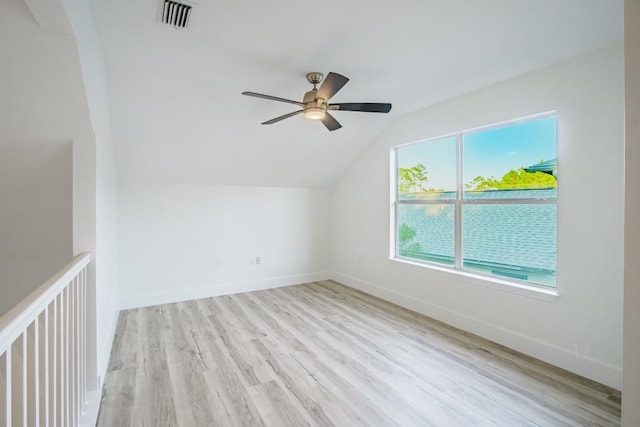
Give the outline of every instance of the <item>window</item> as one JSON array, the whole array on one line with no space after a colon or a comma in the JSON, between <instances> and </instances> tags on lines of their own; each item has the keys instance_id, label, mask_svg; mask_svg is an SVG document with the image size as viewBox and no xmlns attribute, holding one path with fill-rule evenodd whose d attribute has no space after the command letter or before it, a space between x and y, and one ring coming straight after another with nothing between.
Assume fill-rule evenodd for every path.
<instances>
[{"instance_id":1,"label":"window","mask_svg":"<svg viewBox=\"0 0 640 427\"><path fill-rule=\"evenodd\" d=\"M550 288L556 288L557 180L557 118L554 113L531 118L397 147L391 152L394 157L394 222L395 258L445 266L455 269Z\"/></svg>"}]
</instances>

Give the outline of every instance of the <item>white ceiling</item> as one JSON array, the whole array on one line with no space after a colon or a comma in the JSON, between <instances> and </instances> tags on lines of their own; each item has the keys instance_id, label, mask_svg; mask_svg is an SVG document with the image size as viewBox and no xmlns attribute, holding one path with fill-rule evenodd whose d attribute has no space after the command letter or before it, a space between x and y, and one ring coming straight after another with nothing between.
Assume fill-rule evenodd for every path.
<instances>
[{"instance_id":1,"label":"white ceiling","mask_svg":"<svg viewBox=\"0 0 640 427\"><path fill-rule=\"evenodd\" d=\"M622 0L328 0L308 3L300 0L199 0L190 30L175 30L157 23L158 0L93 0L93 9L104 52L111 107L113 133L120 179L243 185L292 186L320 186L332 184L396 116L622 41ZM389 115L348 112L334 112L344 128L329 133L322 124L298 116L270 126L259 125L263 121L298 109L293 105L240 96L246 90L299 100L311 87L304 78L308 71L337 72L352 79L331 101L335 102L388 101L394 105Z\"/></svg>"}]
</instances>

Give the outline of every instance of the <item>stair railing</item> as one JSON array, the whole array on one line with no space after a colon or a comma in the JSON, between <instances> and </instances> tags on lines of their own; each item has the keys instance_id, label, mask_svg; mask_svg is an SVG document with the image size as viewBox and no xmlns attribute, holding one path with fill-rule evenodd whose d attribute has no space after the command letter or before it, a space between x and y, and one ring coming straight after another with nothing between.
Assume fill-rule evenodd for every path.
<instances>
[{"instance_id":1,"label":"stair railing","mask_svg":"<svg viewBox=\"0 0 640 427\"><path fill-rule=\"evenodd\" d=\"M91 258L90 254L84 253L77 256L65 267L0 318L0 426L79 426L87 399L87 324L89 313L87 313L87 271Z\"/></svg>"}]
</instances>

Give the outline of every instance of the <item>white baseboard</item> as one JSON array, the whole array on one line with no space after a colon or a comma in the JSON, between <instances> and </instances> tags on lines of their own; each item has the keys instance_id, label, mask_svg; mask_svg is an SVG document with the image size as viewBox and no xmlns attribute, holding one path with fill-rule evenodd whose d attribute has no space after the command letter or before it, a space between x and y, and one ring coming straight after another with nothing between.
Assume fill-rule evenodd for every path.
<instances>
[{"instance_id":1,"label":"white baseboard","mask_svg":"<svg viewBox=\"0 0 640 427\"><path fill-rule=\"evenodd\" d=\"M331 276L333 280L353 288L378 297L469 332L564 369L614 388L620 391L622 386L622 368L572 352L568 350L478 319L473 318L465 314L410 296L337 272L332 272Z\"/></svg>"},{"instance_id":2,"label":"white baseboard","mask_svg":"<svg viewBox=\"0 0 640 427\"><path fill-rule=\"evenodd\" d=\"M80 419L79 424L82 427L92 427L96 426L99 413L100 406L101 400L101 392L94 391L92 392L88 392L85 397L85 407Z\"/></svg>"},{"instance_id":3,"label":"white baseboard","mask_svg":"<svg viewBox=\"0 0 640 427\"><path fill-rule=\"evenodd\" d=\"M105 377L107 368L109 363L112 346L115 338L115 333L118 319L119 315L119 310L114 310L111 317L109 324L107 335L102 345L101 351L100 355L101 355L100 361L98 367L98 390L102 390L102 386Z\"/></svg>"},{"instance_id":4,"label":"white baseboard","mask_svg":"<svg viewBox=\"0 0 640 427\"><path fill-rule=\"evenodd\" d=\"M217 284L209 286L165 291L154 293L142 294L126 296L121 299L121 310L171 303L209 297L255 291L281 287L323 280L327 280L331 277L330 273L325 271L286 276L273 277L253 281Z\"/></svg>"}]
</instances>

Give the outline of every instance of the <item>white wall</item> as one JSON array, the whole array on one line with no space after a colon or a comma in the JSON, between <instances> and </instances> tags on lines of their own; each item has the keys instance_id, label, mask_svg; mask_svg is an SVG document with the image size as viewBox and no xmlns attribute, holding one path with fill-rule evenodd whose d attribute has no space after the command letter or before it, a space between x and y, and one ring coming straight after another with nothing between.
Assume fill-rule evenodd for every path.
<instances>
[{"instance_id":1,"label":"white wall","mask_svg":"<svg viewBox=\"0 0 640 427\"><path fill-rule=\"evenodd\" d=\"M638 402L640 398L640 262L640 224L638 220L640 216L640 82L638 78L640 74L640 2L636 0L625 0L625 140L626 148L625 161L625 227L624 328L624 370L622 416L623 426L640 426L640 406Z\"/></svg>"},{"instance_id":2,"label":"white wall","mask_svg":"<svg viewBox=\"0 0 640 427\"><path fill-rule=\"evenodd\" d=\"M5 230L0 240L4 259L13 258L20 262L4 264L3 301L6 295L26 295L71 259L74 252L92 249L91 221L86 219L91 210L91 202L81 190L75 186L75 181L91 182L90 175L84 174L91 164L92 138L74 39L65 30L55 31L39 27L27 5L21 0L6 0L0 3L0 56L2 63L0 70L0 138L3 189L0 198L2 205L1 229ZM83 168L72 171L71 158L84 158Z\"/></svg>"},{"instance_id":3,"label":"white wall","mask_svg":"<svg viewBox=\"0 0 640 427\"><path fill-rule=\"evenodd\" d=\"M117 272L117 178L111 130L107 82L101 44L97 34L90 2L82 0L64 0L74 30L84 81L84 85L96 143L96 247L94 260L96 279L96 299L100 302L97 306L97 335L99 375L103 376L107 365L118 313Z\"/></svg>"},{"instance_id":4,"label":"white wall","mask_svg":"<svg viewBox=\"0 0 640 427\"><path fill-rule=\"evenodd\" d=\"M118 234L119 242L120 291L124 308L135 307L306 282L328 278L328 191L324 189L266 188L194 185L121 183L120 189ZM250 265L249 260L258 256L262 259L260 265Z\"/></svg>"},{"instance_id":5,"label":"white wall","mask_svg":"<svg viewBox=\"0 0 640 427\"><path fill-rule=\"evenodd\" d=\"M380 136L357 164L335 184L333 195L331 267L336 280L406 306L443 321L617 388L621 387L622 339L623 176L623 51L619 46L527 75L399 118ZM557 276L559 296L554 302L483 286L480 281L424 268L407 266L389 259L389 150L391 146L556 109L559 119L558 271Z\"/></svg>"},{"instance_id":6,"label":"white wall","mask_svg":"<svg viewBox=\"0 0 640 427\"><path fill-rule=\"evenodd\" d=\"M0 198L2 205L0 212L0 259L18 259L40 257L51 255L63 255L70 259L72 250L72 146L70 141L53 141L36 144L12 144L8 141L0 145Z\"/></svg>"},{"instance_id":7,"label":"white wall","mask_svg":"<svg viewBox=\"0 0 640 427\"><path fill-rule=\"evenodd\" d=\"M72 182L67 190L71 196L71 227L63 227L69 235L62 241L71 243L69 256L85 251L95 253L95 144L75 41L65 13L58 10L62 5L62 1L34 0L29 1L29 8L23 0L3 0L0 4L0 55L2 63L0 70L0 145L18 145L25 149L36 148L44 144L57 144L63 141L72 141ZM24 227L26 217L12 218L9 225L18 228ZM49 224L43 234L58 234L57 225ZM87 377L89 390L96 386L94 374ZM93 271L89 272L90 293L93 289ZM16 188L20 190L25 189L25 182L15 182ZM21 159L12 155L5 160L20 163ZM43 179L55 179L54 175L49 174ZM94 330L95 325L88 325L88 331ZM93 351L94 345L90 344L89 352ZM89 339L94 339L96 334L90 334ZM39 26L39 17L45 25ZM94 366L89 366L90 372L94 372ZM50 13L53 8L57 8L55 13ZM41 284L35 283L34 288Z\"/></svg>"},{"instance_id":8,"label":"white wall","mask_svg":"<svg viewBox=\"0 0 640 427\"><path fill-rule=\"evenodd\" d=\"M0 146L0 288L2 294L0 301L0 317L71 260L72 256L72 145L70 141L23 144L4 141Z\"/></svg>"}]
</instances>

